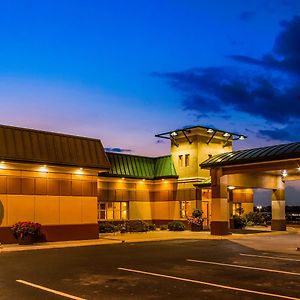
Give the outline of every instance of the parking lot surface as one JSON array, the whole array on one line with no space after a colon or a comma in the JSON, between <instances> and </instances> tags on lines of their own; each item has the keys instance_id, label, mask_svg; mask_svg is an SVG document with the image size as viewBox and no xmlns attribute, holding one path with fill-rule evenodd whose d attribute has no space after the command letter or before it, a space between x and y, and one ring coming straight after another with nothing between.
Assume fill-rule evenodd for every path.
<instances>
[{"instance_id":1,"label":"parking lot surface","mask_svg":"<svg viewBox=\"0 0 300 300\"><path fill-rule=\"evenodd\" d=\"M0 257L1 269L0 275L1 299L133 299L231 299L300 299L300 251L273 252L269 243L269 250L252 248L253 244L262 244L264 238L260 237L250 243L248 238L244 244L242 240L181 240L138 243L129 243L71 248L1 253ZM276 246L276 236L273 241Z\"/></svg>"}]
</instances>

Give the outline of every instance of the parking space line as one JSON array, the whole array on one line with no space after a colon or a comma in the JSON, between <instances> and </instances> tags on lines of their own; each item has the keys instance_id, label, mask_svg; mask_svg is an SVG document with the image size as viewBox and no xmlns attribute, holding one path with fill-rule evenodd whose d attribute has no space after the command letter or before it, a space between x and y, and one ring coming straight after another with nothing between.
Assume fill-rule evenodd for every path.
<instances>
[{"instance_id":1,"label":"parking space line","mask_svg":"<svg viewBox=\"0 0 300 300\"><path fill-rule=\"evenodd\" d=\"M124 271L141 274L170 279L187 282L195 283L203 285L215 287L229 290L241 292L254 294L267 296L274 297L278 299L279 299L300 300L300 298L297 298L278 294L274 294L265 292L259 292L259 291L240 288L234 287L232 286L222 285L214 283L196 280L179 277L173 276L157 273L149 272L138 270L119 267L118 269Z\"/></svg>"},{"instance_id":2,"label":"parking space line","mask_svg":"<svg viewBox=\"0 0 300 300\"><path fill-rule=\"evenodd\" d=\"M86 299L75 296L62 292L48 288L44 287L40 285L34 284L27 281L21 280L16 280L16 282L33 287L39 289L46 291L50 293L56 294L62 296L66 298L77 300L86 300Z\"/></svg>"},{"instance_id":3,"label":"parking space line","mask_svg":"<svg viewBox=\"0 0 300 300\"><path fill-rule=\"evenodd\" d=\"M276 273L285 274L289 275L300 276L300 273L284 271L279 270L262 268L256 267L245 266L241 265L231 264L222 263L206 261L199 260L187 259L187 261L192 262L206 264L223 266L230 267L247 269L254 270L269 272Z\"/></svg>"},{"instance_id":4,"label":"parking space line","mask_svg":"<svg viewBox=\"0 0 300 300\"><path fill-rule=\"evenodd\" d=\"M253 257L262 258L272 259L279 260L293 261L300 262L300 259L285 258L283 257L270 256L260 255L256 255L248 254L240 253L241 256Z\"/></svg>"}]
</instances>

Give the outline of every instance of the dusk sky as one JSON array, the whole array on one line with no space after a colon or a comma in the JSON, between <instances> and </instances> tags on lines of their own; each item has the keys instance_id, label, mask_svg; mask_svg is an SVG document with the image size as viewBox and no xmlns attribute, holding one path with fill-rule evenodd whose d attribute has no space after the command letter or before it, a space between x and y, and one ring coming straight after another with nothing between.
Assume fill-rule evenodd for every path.
<instances>
[{"instance_id":1,"label":"dusk sky","mask_svg":"<svg viewBox=\"0 0 300 300\"><path fill-rule=\"evenodd\" d=\"M158 143L154 134L190 125L204 125L248 135L248 140L235 142L234 150L300 140L300 0L219 0L101 1L22 1L9 0L0 2L0 95L1 103L0 116L2 124L20 126L100 138L105 147L123 149L135 154L150 155L160 155L169 153L169 143ZM288 190L299 192L296 184Z\"/></svg>"}]
</instances>

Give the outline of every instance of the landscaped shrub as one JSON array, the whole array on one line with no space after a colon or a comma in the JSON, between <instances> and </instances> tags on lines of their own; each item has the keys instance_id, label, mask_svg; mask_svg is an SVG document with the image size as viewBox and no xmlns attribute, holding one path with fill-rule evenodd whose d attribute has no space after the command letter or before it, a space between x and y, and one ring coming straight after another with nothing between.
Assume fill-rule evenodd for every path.
<instances>
[{"instance_id":1,"label":"landscaped shrub","mask_svg":"<svg viewBox=\"0 0 300 300\"><path fill-rule=\"evenodd\" d=\"M165 224L160 226L160 230L168 230L168 226L169 225Z\"/></svg>"},{"instance_id":2,"label":"landscaped shrub","mask_svg":"<svg viewBox=\"0 0 300 300\"><path fill-rule=\"evenodd\" d=\"M251 224L256 225L267 225L267 220L265 216L262 213L258 212L249 212L249 213L245 215L245 218L248 226L251 226Z\"/></svg>"},{"instance_id":3,"label":"landscaped shrub","mask_svg":"<svg viewBox=\"0 0 300 300\"><path fill-rule=\"evenodd\" d=\"M246 226L246 222L245 218L241 217L237 215L234 215L233 218L234 228L237 229L242 229Z\"/></svg>"},{"instance_id":4,"label":"landscaped shrub","mask_svg":"<svg viewBox=\"0 0 300 300\"><path fill-rule=\"evenodd\" d=\"M22 241L28 240L28 244L29 243L37 242L38 240L41 236L41 224L29 221L22 221L15 223L11 228L13 235L19 242L20 243L22 243Z\"/></svg>"},{"instance_id":5,"label":"landscaped shrub","mask_svg":"<svg viewBox=\"0 0 300 300\"><path fill-rule=\"evenodd\" d=\"M116 226L113 224L105 222L99 224L99 232L102 233L111 233L115 232L119 230L118 226Z\"/></svg>"},{"instance_id":6,"label":"landscaped shrub","mask_svg":"<svg viewBox=\"0 0 300 300\"><path fill-rule=\"evenodd\" d=\"M168 224L168 229L171 231L184 231L185 229L185 227L183 223L179 221L173 221L169 223Z\"/></svg>"},{"instance_id":7,"label":"landscaped shrub","mask_svg":"<svg viewBox=\"0 0 300 300\"><path fill-rule=\"evenodd\" d=\"M141 220L131 220L126 222L126 231L129 232L147 232L149 229L149 225L145 222Z\"/></svg>"},{"instance_id":8,"label":"landscaped shrub","mask_svg":"<svg viewBox=\"0 0 300 300\"><path fill-rule=\"evenodd\" d=\"M148 230L151 231L155 231L156 229L156 225L152 223L148 223Z\"/></svg>"}]
</instances>

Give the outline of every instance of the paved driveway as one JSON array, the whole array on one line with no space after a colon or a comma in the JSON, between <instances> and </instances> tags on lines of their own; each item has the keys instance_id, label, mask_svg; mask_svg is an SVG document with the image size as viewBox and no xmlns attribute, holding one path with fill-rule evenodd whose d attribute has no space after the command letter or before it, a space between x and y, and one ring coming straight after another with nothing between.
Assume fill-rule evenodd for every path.
<instances>
[{"instance_id":1,"label":"paved driveway","mask_svg":"<svg viewBox=\"0 0 300 300\"><path fill-rule=\"evenodd\" d=\"M272 249L262 251L253 249L254 240L249 247L243 243L243 239L231 240L181 240L157 242L129 243L71 248L1 253L0 257L1 269L0 275L1 299L136 299L228 299L232 300L249 299L300 299L300 259L299 252L287 253L272 252Z\"/></svg>"}]
</instances>

